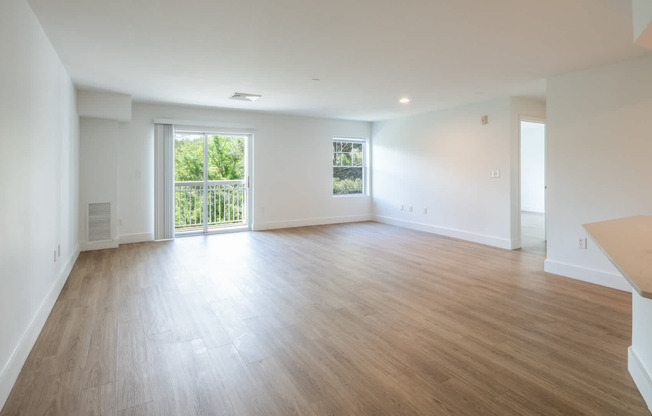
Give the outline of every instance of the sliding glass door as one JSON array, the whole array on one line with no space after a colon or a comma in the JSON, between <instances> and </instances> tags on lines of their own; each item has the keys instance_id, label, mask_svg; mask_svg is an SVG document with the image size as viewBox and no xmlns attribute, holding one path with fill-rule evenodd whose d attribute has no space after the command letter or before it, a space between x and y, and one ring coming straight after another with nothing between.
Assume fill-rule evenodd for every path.
<instances>
[{"instance_id":1,"label":"sliding glass door","mask_svg":"<svg viewBox=\"0 0 652 416\"><path fill-rule=\"evenodd\" d=\"M247 160L248 136L238 135L224 135L200 132L192 132L176 131L175 139L175 233L205 233L222 230L247 228L249 224L248 213L249 188L248 183Z\"/></svg>"}]
</instances>

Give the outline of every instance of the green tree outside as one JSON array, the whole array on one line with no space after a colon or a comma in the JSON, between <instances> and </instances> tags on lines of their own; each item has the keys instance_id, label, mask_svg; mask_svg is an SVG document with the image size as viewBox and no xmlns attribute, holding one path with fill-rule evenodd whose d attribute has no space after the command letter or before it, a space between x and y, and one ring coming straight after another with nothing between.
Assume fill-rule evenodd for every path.
<instances>
[{"instance_id":1,"label":"green tree outside","mask_svg":"<svg viewBox=\"0 0 652 416\"><path fill-rule=\"evenodd\" d=\"M333 195L359 194L363 193L363 143L357 143L334 141L333 144Z\"/></svg>"},{"instance_id":2,"label":"green tree outside","mask_svg":"<svg viewBox=\"0 0 652 416\"><path fill-rule=\"evenodd\" d=\"M239 180L245 179L245 137L212 135L207 137L208 181ZM235 223L244 220L244 190L242 185L208 184L208 223ZM175 141L175 182L203 182L204 176L204 135L184 135L178 134ZM204 191L200 186L176 186L175 199L175 223L177 230L200 228L203 221L203 209Z\"/></svg>"},{"instance_id":3,"label":"green tree outside","mask_svg":"<svg viewBox=\"0 0 652 416\"><path fill-rule=\"evenodd\" d=\"M245 144L244 137L224 136L208 136L208 180L239 180L244 179L245 167L244 152ZM204 158L203 153L204 149L203 136L179 136L175 142L175 182L196 181L203 181Z\"/></svg>"}]
</instances>

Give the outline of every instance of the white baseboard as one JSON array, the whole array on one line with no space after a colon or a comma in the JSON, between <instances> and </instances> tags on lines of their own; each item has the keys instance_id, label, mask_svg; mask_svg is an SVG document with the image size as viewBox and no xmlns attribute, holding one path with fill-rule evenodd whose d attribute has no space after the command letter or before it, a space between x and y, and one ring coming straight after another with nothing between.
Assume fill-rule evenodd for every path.
<instances>
[{"instance_id":1,"label":"white baseboard","mask_svg":"<svg viewBox=\"0 0 652 416\"><path fill-rule=\"evenodd\" d=\"M121 234L119 237L119 244L125 244L141 242L152 241L155 239L153 233L137 233L135 234Z\"/></svg>"},{"instance_id":2,"label":"white baseboard","mask_svg":"<svg viewBox=\"0 0 652 416\"><path fill-rule=\"evenodd\" d=\"M81 247L81 251L86 251L106 249L117 248L119 245L133 243L149 241L153 241L154 239L153 233L137 233L133 234L123 234L119 236L119 238L111 240L98 242L93 242L83 241L80 243Z\"/></svg>"},{"instance_id":3,"label":"white baseboard","mask_svg":"<svg viewBox=\"0 0 652 416\"><path fill-rule=\"evenodd\" d=\"M384 216L374 216L373 219L378 222L384 223L410 229L427 232L468 241L487 245L510 250L516 247L520 247L509 239L501 238L493 236L480 234L454 229L398 219Z\"/></svg>"},{"instance_id":4,"label":"white baseboard","mask_svg":"<svg viewBox=\"0 0 652 416\"><path fill-rule=\"evenodd\" d=\"M511 243L509 249L511 250L515 250L521 248L522 248L522 243L519 237L518 239L514 239L510 240Z\"/></svg>"},{"instance_id":5,"label":"white baseboard","mask_svg":"<svg viewBox=\"0 0 652 416\"><path fill-rule=\"evenodd\" d=\"M628 369L639 391L643 397L649 409L652 411L652 375L644 366L631 346L628 349Z\"/></svg>"},{"instance_id":6,"label":"white baseboard","mask_svg":"<svg viewBox=\"0 0 652 416\"><path fill-rule=\"evenodd\" d=\"M628 292L632 291L631 286L624 277L619 274L601 271L561 262L554 261L547 259L544 262L544 271L550 273L604 286Z\"/></svg>"},{"instance_id":7,"label":"white baseboard","mask_svg":"<svg viewBox=\"0 0 652 416\"><path fill-rule=\"evenodd\" d=\"M541 207L531 206L521 206L521 211L532 213L541 214L545 213L545 209Z\"/></svg>"},{"instance_id":8,"label":"white baseboard","mask_svg":"<svg viewBox=\"0 0 652 416\"><path fill-rule=\"evenodd\" d=\"M282 221L277 222L255 223L252 227L254 231L259 231L275 229L290 228L308 226L333 224L344 223L368 221L372 219L371 215L358 215L356 216L344 216L332 217L314 218L294 220Z\"/></svg>"},{"instance_id":9,"label":"white baseboard","mask_svg":"<svg viewBox=\"0 0 652 416\"><path fill-rule=\"evenodd\" d=\"M76 261L79 256L80 252L80 245L78 242L75 248L74 247L73 253L64 266L60 272L57 280L63 279L64 284L72 270ZM57 296L58 298L58 293Z\"/></svg>"},{"instance_id":10,"label":"white baseboard","mask_svg":"<svg viewBox=\"0 0 652 416\"><path fill-rule=\"evenodd\" d=\"M115 239L113 240L104 241L98 242L93 242L83 241L80 243L81 251L87 251L103 249L118 248L120 239Z\"/></svg>"},{"instance_id":11,"label":"white baseboard","mask_svg":"<svg viewBox=\"0 0 652 416\"><path fill-rule=\"evenodd\" d=\"M17 379L20 372L32 349L73 267L80 253L80 248L78 244L72 254L59 273L50 290L39 306L33 318L14 349L8 361L0 374L0 410L3 407Z\"/></svg>"}]
</instances>

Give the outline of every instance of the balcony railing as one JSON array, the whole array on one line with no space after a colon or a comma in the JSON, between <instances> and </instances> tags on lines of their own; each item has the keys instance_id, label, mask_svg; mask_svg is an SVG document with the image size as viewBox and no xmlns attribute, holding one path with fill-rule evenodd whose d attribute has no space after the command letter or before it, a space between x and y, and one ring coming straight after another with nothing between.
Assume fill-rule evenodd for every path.
<instances>
[{"instance_id":1,"label":"balcony railing","mask_svg":"<svg viewBox=\"0 0 652 416\"><path fill-rule=\"evenodd\" d=\"M194 182L175 182L175 232L194 231L199 231L203 229L204 219L204 212L207 217L207 225L209 229L234 225L245 224L246 186L246 180L224 180L220 181L207 181L206 194L204 196L204 183L200 181ZM204 210L204 201L206 201L206 210Z\"/></svg>"}]
</instances>

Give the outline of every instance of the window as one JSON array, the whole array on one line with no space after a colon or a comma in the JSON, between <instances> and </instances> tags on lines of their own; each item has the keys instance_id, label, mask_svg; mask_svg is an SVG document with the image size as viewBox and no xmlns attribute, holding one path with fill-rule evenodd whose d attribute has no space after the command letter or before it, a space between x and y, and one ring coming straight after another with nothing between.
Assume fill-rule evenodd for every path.
<instances>
[{"instance_id":1,"label":"window","mask_svg":"<svg viewBox=\"0 0 652 416\"><path fill-rule=\"evenodd\" d=\"M365 173L366 157L366 139L338 138L333 138L333 195L345 195L366 194L366 177Z\"/></svg>"}]
</instances>

